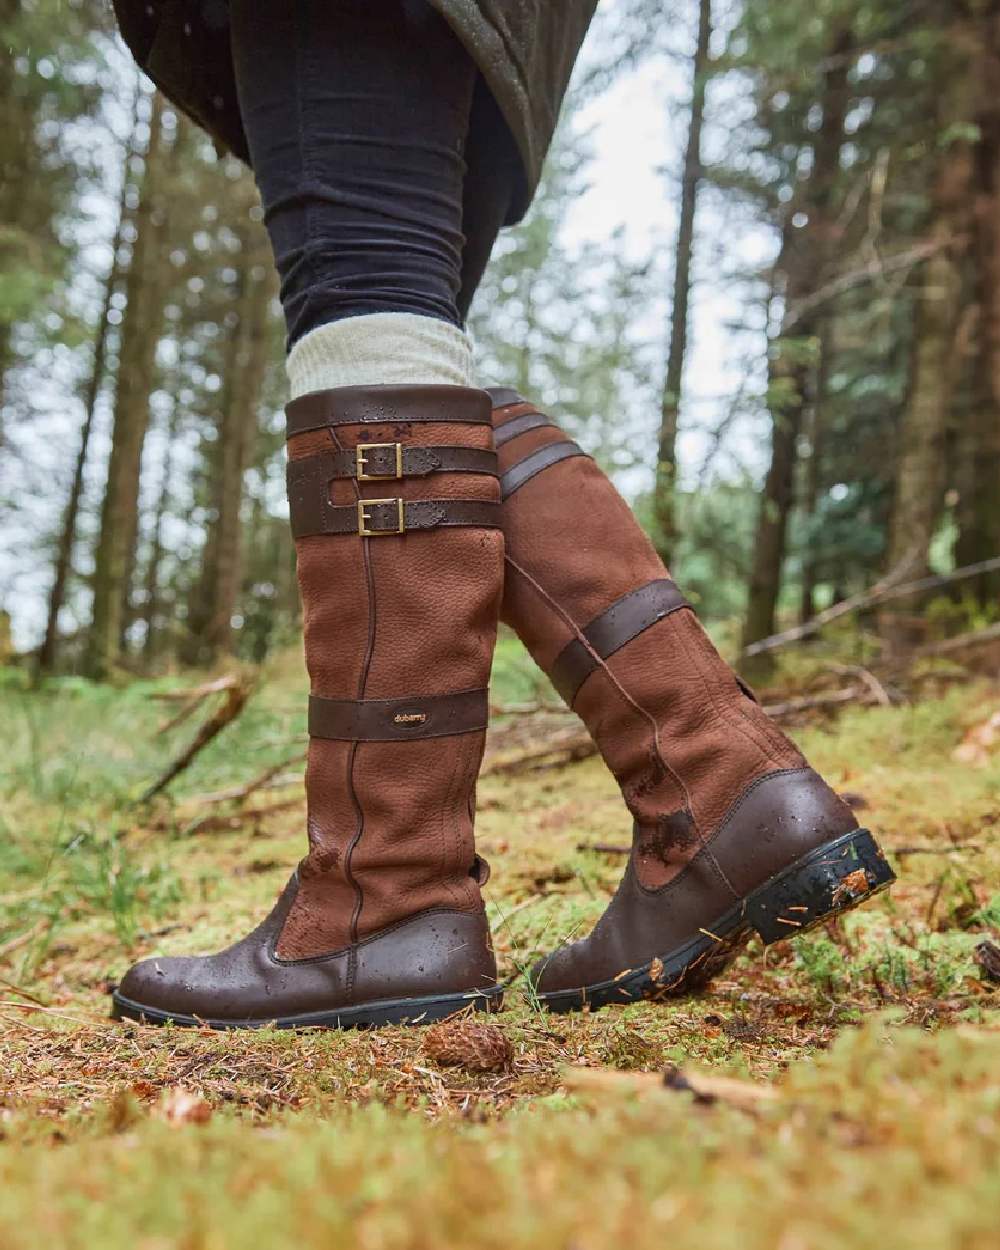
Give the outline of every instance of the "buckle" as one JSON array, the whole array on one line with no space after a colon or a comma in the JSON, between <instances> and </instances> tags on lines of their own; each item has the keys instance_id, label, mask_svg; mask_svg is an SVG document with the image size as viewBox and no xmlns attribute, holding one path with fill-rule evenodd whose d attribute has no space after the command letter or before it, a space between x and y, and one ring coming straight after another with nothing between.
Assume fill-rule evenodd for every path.
<instances>
[{"instance_id":1,"label":"buckle","mask_svg":"<svg viewBox=\"0 0 1000 1250\"><path fill-rule=\"evenodd\" d=\"M394 443L359 443L356 447L356 476L358 481L394 480L403 478L403 450L401 442ZM395 456L395 472L381 473L371 473L367 471L368 455L374 451L394 450Z\"/></svg>"},{"instance_id":2,"label":"buckle","mask_svg":"<svg viewBox=\"0 0 1000 1250\"><path fill-rule=\"evenodd\" d=\"M389 498L387 499L374 499L358 500L357 504L358 516L358 536L366 537L403 534L406 529L405 525L404 502L402 498ZM369 510L378 506L394 506L397 511L396 528L370 528L371 518Z\"/></svg>"}]
</instances>

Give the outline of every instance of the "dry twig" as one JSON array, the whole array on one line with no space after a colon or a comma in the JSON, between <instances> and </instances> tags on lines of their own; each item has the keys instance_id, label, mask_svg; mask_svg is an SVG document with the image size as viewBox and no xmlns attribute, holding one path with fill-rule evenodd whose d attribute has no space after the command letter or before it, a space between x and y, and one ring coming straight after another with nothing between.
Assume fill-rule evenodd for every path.
<instances>
[{"instance_id":1,"label":"dry twig","mask_svg":"<svg viewBox=\"0 0 1000 1250\"><path fill-rule=\"evenodd\" d=\"M863 610L873 605L935 589L964 579L1000 569L1000 556L956 569L949 573L929 576L905 583L900 581L912 566L912 559L909 555L905 560L869 590L850 597L824 610L805 623L750 644L742 653L748 657L767 652L818 633L824 626L843 616Z\"/></svg>"},{"instance_id":2,"label":"dry twig","mask_svg":"<svg viewBox=\"0 0 1000 1250\"><path fill-rule=\"evenodd\" d=\"M736 1079L688 1073L671 1067L662 1073L625 1072L611 1069L571 1068L564 1073L563 1082L570 1091L586 1096L637 1096L641 1098L662 1097L670 1091L691 1092L698 1103L707 1104L721 1102L752 1112L780 1097L779 1092L771 1086Z\"/></svg>"},{"instance_id":3,"label":"dry twig","mask_svg":"<svg viewBox=\"0 0 1000 1250\"><path fill-rule=\"evenodd\" d=\"M244 675L230 675L197 690L198 701L212 693L224 693L225 697L221 704L206 720L199 729L191 743L175 758L159 778L142 795L139 802L144 804L159 793L187 767L201 750L226 726L240 714L251 692L252 686L250 679Z\"/></svg>"},{"instance_id":4,"label":"dry twig","mask_svg":"<svg viewBox=\"0 0 1000 1250\"><path fill-rule=\"evenodd\" d=\"M242 801L259 789L269 788L269 784L276 781L283 784L291 784L302 780L301 775L295 773L286 779L283 772L292 765L306 760L307 751L300 751L271 766L247 783L216 792L193 797L185 801L194 806L212 805L229 801Z\"/></svg>"},{"instance_id":5,"label":"dry twig","mask_svg":"<svg viewBox=\"0 0 1000 1250\"><path fill-rule=\"evenodd\" d=\"M44 928L47 920L43 917L27 930L0 945L0 959L4 959L20 948L30 943ZM6 984L1 977L0 984Z\"/></svg>"},{"instance_id":6,"label":"dry twig","mask_svg":"<svg viewBox=\"0 0 1000 1250\"><path fill-rule=\"evenodd\" d=\"M985 628L967 633L945 640L919 645L913 653L918 656L929 656L944 655L959 651L973 648L1000 640L1000 623L995 623Z\"/></svg>"}]
</instances>

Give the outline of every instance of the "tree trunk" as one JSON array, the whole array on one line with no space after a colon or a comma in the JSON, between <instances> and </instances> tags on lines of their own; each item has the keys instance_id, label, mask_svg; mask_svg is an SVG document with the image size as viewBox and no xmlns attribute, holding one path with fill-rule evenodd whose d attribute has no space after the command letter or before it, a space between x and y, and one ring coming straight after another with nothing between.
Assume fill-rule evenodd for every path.
<instances>
[{"instance_id":1,"label":"tree trunk","mask_svg":"<svg viewBox=\"0 0 1000 1250\"><path fill-rule=\"evenodd\" d=\"M135 152L135 128L123 153L122 180L115 231L112 241L112 257L105 283L103 303L95 331L91 370L84 395L84 416L74 473L59 535L52 586L49 597L45 636L37 657L37 674L51 673L55 665L58 647L58 619L64 603L66 588L71 569L78 517L83 492L84 476L97 401L105 375L109 319L113 297L120 281L121 271L119 256L128 215L129 167Z\"/></svg>"},{"instance_id":2,"label":"tree trunk","mask_svg":"<svg viewBox=\"0 0 1000 1250\"><path fill-rule=\"evenodd\" d=\"M908 393L900 425L886 568L907 578L918 578L928 572L931 541L941 519L946 480L946 454L956 372L956 340L962 308L964 257L968 252L974 152L967 128L975 116L974 77L971 64L949 78L949 89L942 94L938 128L942 141L931 197L931 219L927 237L937 248L922 265L914 315L915 323ZM900 653L919 640L910 624L916 603L902 600L880 614L880 632L890 652Z\"/></svg>"},{"instance_id":3,"label":"tree trunk","mask_svg":"<svg viewBox=\"0 0 1000 1250\"><path fill-rule=\"evenodd\" d=\"M808 429L809 454L805 465L802 513L811 533L815 533L817 512L821 492L828 381L833 350L831 318L825 316L819 331L819 359L814 397L808 413ZM799 618L801 623L811 620L816 611L815 598L818 570L815 546L811 544L803 554Z\"/></svg>"},{"instance_id":4,"label":"tree trunk","mask_svg":"<svg viewBox=\"0 0 1000 1250\"><path fill-rule=\"evenodd\" d=\"M150 540L150 548L144 578L144 598L142 614L145 626L145 634L143 644L144 668L151 669L156 661L160 636L159 619L162 607L161 600L161 571L164 552L163 529L169 505L173 473L174 454L180 414L180 406L175 398L166 429L166 441L162 474Z\"/></svg>"},{"instance_id":5,"label":"tree trunk","mask_svg":"<svg viewBox=\"0 0 1000 1250\"><path fill-rule=\"evenodd\" d=\"M225 364L225 378L212 459L212 515L203 552L202 566L190 613L188 659L208 666L232 648L232 622L241 588L242 548L241 510L245 472L252 456L262 386L267 363L267 324L271 291L268 269L249 232L244 235L244 252L236 310L237 322L231 332Z\"/></svg>"},{"instance_id":6,"label":"tree trunk","mask_svg":"<svg viewBox=\"0 0 1000 1250\"><path fill-rule=\"evenodd\" d=\"M743 639L744 646L774 633L786 546L788 521L793 504L798 441L815 368L815 345L820 316L814 311L803 311L807 299L821 285L836 237L833 211L845 120L850 98L849 73L852 42L850 34L842 32L833 42L821 96L822 119L814 147L812 169L802 190L789 209L776 268L784 280L784 321L769 358L769 396L773 425L771 458L759 506ZM799 228L793 221L804 213L807 223ZM760 669L768 665L767 657L761 657Z\"/></svg>"},{"instance_id":7,"label":"tree trunk","mask_svg":"<svg viewBox=\"0 0 1000 1250\"><path fill-rule=\"evenodd\" d=\"M126 308L121 333L115 395L112 444L95 558L93 607L85 664L87 674L98 679L107 677L119 653L126 585L137 525L142 452L149 421L149 398L154 385L155 356L162 320L162 248L167 220L165 198L170 186L162 130L163 99L157 91L153 99L144 172L135 222L135 235L126 285Z\"/></svg>"},{"instance_id":8,"label":"tree trunk","mask_svg":"<svg viewBox=\"0 0 1000 1250\"><path fill-rule=\"evenodd\" d=\"M959 432L960 473L959 530L955 554L958 565L972 564L1000 554L1000 103L1000 34L994 22L983 42L986 52L983 59L983 108L979 117L978 188L973 236L975 282L979 315L976 347L973 407L964 426ZM984 608L1000 600L1000 574L992 573L975 579L969 589Z\"/></svg>"},{"instance_id":9,"label":"tree trunk","mask_svg":"<svg viewBox=\"0 0 1000 1250\"><path fill-rule=\"evenodd\" d=\"M798 440L800 435L810 370L797 351L792 357L779 349L769 364L769 387L772 422L771 460L765 478L757 522L744 633L744 646L774 633L785 551L788 519L793 503ZM799 327L800 334L810 328L804 324ZM763 657L761 667L768 661Z\"/></svg>"},{"instance_id":10,"label":"tree trunk","mask_svg":"<svg viewBox=\"0 0 1000 1250\"><path fill-rule=\"evenodd\" d=\"M676 543L676 441L688 326L692 260L698 188L702 177L701 139L704 117L712 20L711 0L699 0L699 21L694 55L689 127L681 183L681 198L675 258L671 326L663 391L654 495L655 538L658 550L665 563L671 560Z\"/></svg>"}]
</instances>

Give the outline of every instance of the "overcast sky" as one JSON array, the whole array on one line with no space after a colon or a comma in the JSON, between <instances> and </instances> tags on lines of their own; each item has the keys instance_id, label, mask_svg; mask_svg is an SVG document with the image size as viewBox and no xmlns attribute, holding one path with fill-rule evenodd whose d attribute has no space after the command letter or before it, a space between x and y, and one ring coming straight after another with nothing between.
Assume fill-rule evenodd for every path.
<instances>
[{"instance_id":1,"label":"overcast sky","mask_svg":"<svg viewBox=\"0 0 1000 1250\"><path fill-rule=\"evenodd\" d=\"M638 258L660 255L666 286L672 278L672 253L676 237L678 196L690 90L690 66L680 54L690 52L694 33L680 21L668 40L675 55L657 57L621 77L582 111L579 123L592 134L594 158L590 173L590 188L572 210L566 226L568 237L600 239L623 227L630 251ZM773 254L775 241L770 232L755 224L746 213L723 203L713 188L703 189L699 200L691 309L678 451L682 484L691 484L709 446L707 434L724 418L737 392L764 386L759 367L748 378L743 358L748 351L762 363L765 347L760 333L743 333L735 329L747 318L754 320L757 312L746 309L747 287L729 280L734 271L763 266ZM707 160L718 159L731 134L728 128L737 91L732 83L714 82L710 85L703 148ZM726 444L726 461L760 472L764 464L756 422L738 422ZM649 338L666 346L670 311L667 288L662 302L650 311ZM678 17L694 17L694 3L676 3ZM598 49L585 46L580 68ZM605 2L605 20L612 20L614 5ZM722 33L717 31L713 51L721 51ZM648 481L639 480L636 489L648 487ZM600 24L591 33L600 38Z\"/></svg>"}]
</instances>

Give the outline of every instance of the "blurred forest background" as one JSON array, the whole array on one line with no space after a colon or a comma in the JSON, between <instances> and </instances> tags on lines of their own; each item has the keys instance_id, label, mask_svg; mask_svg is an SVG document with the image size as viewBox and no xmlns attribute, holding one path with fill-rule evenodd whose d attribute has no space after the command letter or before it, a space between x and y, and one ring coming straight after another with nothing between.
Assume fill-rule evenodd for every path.
<instances>
[{"instance_id":1,"label":"blurred forest background","mask_svg":"<svg viewBox=\"0 0 1000 1250\"><path fill-rule=\"evenodd\" d=\"M526 222L504 235L473 312L482 381L518 387L556 415L619 481L684 587L751 671L771 653L761 642L847 600L862 608L856 646L893 656L1000 633L1000 0L676 0L605 0L580 68L541 192ZM0 0L0 659L97 678L213 664L231 654L255 662L298 634L298 603L284 498L282 331L268 244L252 179L134 74L101 0ZM648 62L687 84L683 110L663 100L663 127L676 127L681 160L662 171L662 246L637 259L617 234L601 245L573 242L564 221L591 176L587 102ZM707 268L738 294L739 322L724 328L747 358L723 363L744 381L713 404L710 423L688 403L692 287ZM733 242L749 232L767 239L766 258L747 266ZM700 463L677 462L684 433L701 424Z\"/></svg>"}]
</instances>

